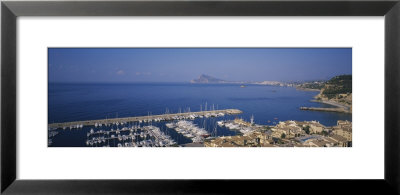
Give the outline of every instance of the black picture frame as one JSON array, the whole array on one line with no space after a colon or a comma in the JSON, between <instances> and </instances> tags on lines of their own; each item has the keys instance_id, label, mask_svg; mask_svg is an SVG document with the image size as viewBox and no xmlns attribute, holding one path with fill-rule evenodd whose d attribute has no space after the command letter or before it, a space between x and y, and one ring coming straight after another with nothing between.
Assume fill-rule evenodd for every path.
<instances>
[{"instance_id":1,"label":"black picture frame","mask_svg":"<svg viewBox=\"0 0 400 195\"><path fill-rule=\"evenodd\" d=\"M1 192L5 194L209 194L234 194L238 193L251 194L257 192L265 194L277 193L282 194L296 194L305 190L307 194L358 194L365 193L400 194L400 160L399 156L400 148L400 136L399 132L400 124L400 104L400 5L399 0L343 0L339 1L313 0L293 0L225 1L221 0L195 1L186 0L158 1L106 1L1 1L1 174ZM17 29L17 20L18 16L385 16L385 141L385 174L383 180L24 180L16 179L17 150L16 145L16 135L17 61L16 57L17 47L16 39Z\"/></svg>"}]
</instances>

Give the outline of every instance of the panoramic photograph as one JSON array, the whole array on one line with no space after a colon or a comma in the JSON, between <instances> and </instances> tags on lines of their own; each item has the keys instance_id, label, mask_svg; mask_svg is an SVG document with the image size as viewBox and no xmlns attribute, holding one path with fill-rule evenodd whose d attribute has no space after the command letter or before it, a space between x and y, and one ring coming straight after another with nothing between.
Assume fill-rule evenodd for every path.
<instances>
[{"instance_id":1,"label":"panoramic photograph","mask_svg":"<svg viewBox=\"0 0 400 195\"><path fill-rule=\"evenodd\" d=\"M48 48L48 147L352 147L352 48L347 48Z\"/></svg>"}]
</instances>

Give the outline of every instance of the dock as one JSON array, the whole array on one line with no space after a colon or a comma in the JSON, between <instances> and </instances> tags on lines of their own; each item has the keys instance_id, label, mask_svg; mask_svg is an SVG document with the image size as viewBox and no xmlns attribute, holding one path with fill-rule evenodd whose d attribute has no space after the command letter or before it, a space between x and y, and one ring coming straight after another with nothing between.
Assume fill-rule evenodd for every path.
<instances>
[{"instance_id":1,"label":"dock","mask_svg":"<svg viewBox=\"0 0 400 195\"><path fill-rule=\"evenodd\" d=\"M232 115L241 114L243 111L236 109L224 109L222 110L216 110L196 112L187 112L183 113L163 114L159 115L139 116L131 117L103 119L93 120L78 121L68 122L56 123L52 123L48 125L49 129L68 128L75 128L85 126L93 126L109 124L124 123L133 122L137 122L142 123L140 122L161 121L165 121L183 119L193 119L199 117L213 117L227 114L228 115Z\"/></svg>"}]
</instances>

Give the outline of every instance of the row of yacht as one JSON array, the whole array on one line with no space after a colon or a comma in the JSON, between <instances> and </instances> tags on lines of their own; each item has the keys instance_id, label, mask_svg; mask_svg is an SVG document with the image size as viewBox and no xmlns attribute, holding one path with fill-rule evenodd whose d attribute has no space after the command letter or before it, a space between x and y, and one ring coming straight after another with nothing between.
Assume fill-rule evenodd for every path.
<instances>
[{"instance_id":1,"label":"row of yacht","mask_svg":"<svg viewBox=\"0 0 400 195\"><path fill-rule=\"evenodd\" d=\"M189 138L195 143L203 142L205 138L210 136L210 134L204 129L199 127L191 121L182 120L177 122L172 123L168 123L165 125L169 128L173 128L177 132L188 138Z\"/></svg>"},{"instance_id":2,"label":"row of yacht","mask_svg":"<svg viewBox=\"0 0 400 195\"><path fill-rule=\"evenodd\" d=\"M235 123L234 121L219 121L217 122L218 126L222 127L226 126L225 127L231 130L233 130L241 132L243 134L247 134L251 133L255 131L255 129L249 126L247 126Z\"/></svg>"},{"instance_id":3,"label":"row of yacht","mask_svg":"<svg viewBox=\"0 0 400 195\"><path fill-rule=\"evenodd\" d=\"M207 112L209 113L201 114L196 114L194 113L189 115L185 114L172 114L172 116L167 115L164 117L151 118L143 120L139 120L139 123L146 122L153 122L151 121L158 122L164 121L179 120L193 120L197 118L201 118L206 117L206 118L213 117L217 117L224 116L226 115L222 112L216 113L218 112L213 113Z\"/></svg>"},{"instance_id":4,"label":"row of yacht","mask_svg":"<svg viewBox=\"0 0 400 195\"><path fill-rule=\"evenodd\" d=\"M132 132L130 133L136 132L141 129L140 125L134 125L130 127L124 127L121 129L118 128L116 129L111 128L110 130L105 130L101 129L97 131L94 131L93 127L87 134L87 137L89 137L93 135L102 134L106 134L108 135L114 133L118 135L124 132Z\"/></svg>"},{"instance_id":5,"label":"row of yacht","mask_svg":"<svg viewBox=\"0 0 400 195\"><path fill-rule=\"evenodd\" d=\"M159 127L153 126L146 126L142 129L146 131L154 138L155 144L155 145L160 147L165 146L171 146L177 143L168 135L167 135L161 131Z\"/></svg>"},{"instance_id":6,"label":"row of yacht","mask_svg":"<svg viewBox=\"0 0 400 195\"><path fill-rule=\"evenodd\" d=\"M78 129L76 130L82 129L84 125L82 124L78 124L74 125L70 125L69 127L67 126L65 126L61 129L65 130L70 129L68 130ZM52 128L54 129L49 129L50 131L53 130L57 130L57 128Z\"/></svg>"},{"instance_id":7,"label":"row of yacht","mask_svg":"<svg viewBox=\"0 0 400 195\"><path fill-rule=\"evenodd\" d=\"M157 127L153 126L142 126L144 127L136 126L130 127L123 127L122 129L116 128L118 129L105 130L101 129L96 131L92 128L87 134L86 145L96 147L106 147L112 145L120 147L158 147L171 146L177 143L172 138L164 133Z\"/></svg>"}]
</instances>

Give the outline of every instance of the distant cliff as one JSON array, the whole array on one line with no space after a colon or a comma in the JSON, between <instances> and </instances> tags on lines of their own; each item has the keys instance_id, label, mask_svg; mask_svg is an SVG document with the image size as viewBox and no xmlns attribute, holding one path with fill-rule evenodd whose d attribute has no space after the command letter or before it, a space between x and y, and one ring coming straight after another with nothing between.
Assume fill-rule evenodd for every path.
<instances>
[{"instance_id":1,"label":"distant cliff","mask_svg":"<svg viewBox=\"0 0 400 195\"><path fill-rule=\"evenodd\" d=\"M198 79L194 79L189 82L193 83L228 83L227 81L216 78L208 75L202 74Z\"/></svg>"},{"instance_id":2,"label":"distant cliff","mask_svg":"<svg viewBox=\"0 0 400 195\"><path fill-rule=\"evenodd\" d=\"M220 79L204 74L203 74L199 76L199 78L191 80L190 82L193 83L201 83L218 84L216 83L222 84L220 83L227 84L249 84L262 85L281 86L292 86L292 84L289 84L276 81L261 81L257 82L251 81L228 81Z\"/></svg>"}]
</instances>

